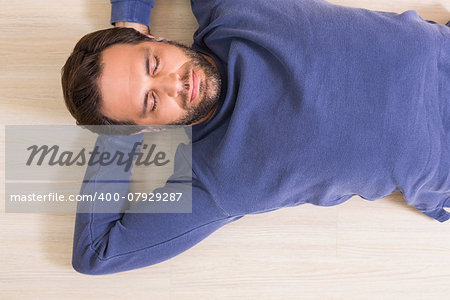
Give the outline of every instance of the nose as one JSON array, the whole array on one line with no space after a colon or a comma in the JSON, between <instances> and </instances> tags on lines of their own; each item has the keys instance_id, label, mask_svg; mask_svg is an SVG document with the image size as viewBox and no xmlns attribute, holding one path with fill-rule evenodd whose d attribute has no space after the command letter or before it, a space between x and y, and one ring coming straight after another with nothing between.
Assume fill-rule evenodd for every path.
<instances>
[{"instance_id":1,"label":"nose","mask_svg":"<svg viewBox=\"0 0 450 300\"><path fill-rule=\"evenodd\" d=\"M184 85L179 74L177 73L171 73L167 74L155 76L149 79L150 90L155 90L159 93L163 93L170 97L176 97L183 91Z\"/></svg>"}]
</instances>

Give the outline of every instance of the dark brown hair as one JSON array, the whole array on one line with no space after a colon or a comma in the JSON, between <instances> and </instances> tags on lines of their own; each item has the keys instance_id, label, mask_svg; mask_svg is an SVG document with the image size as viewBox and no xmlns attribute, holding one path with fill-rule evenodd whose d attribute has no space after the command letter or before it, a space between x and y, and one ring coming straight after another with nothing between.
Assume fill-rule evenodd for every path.
<instances>
[{"instance_id":1,"label":"dark brown hair","mask_svg":"<svg viewBox=\"0 0 450 300\"><path fill-rule=\"evenodd\" d=\"M152 41L155 40L131 28L118 28L114 27L89 33L80 39L61 70L61 79L63 94L66 106L71 114L76 120L76 125L136 125L131 121L120 122L106 117L100 113L101 95L98 85L98 79L102 71L101 56L102 51L111 46L117 44L138 44L145 41ZM130 126L121 126L129 128L130 132L137 131Z\"/></svg>"}]
</instances>

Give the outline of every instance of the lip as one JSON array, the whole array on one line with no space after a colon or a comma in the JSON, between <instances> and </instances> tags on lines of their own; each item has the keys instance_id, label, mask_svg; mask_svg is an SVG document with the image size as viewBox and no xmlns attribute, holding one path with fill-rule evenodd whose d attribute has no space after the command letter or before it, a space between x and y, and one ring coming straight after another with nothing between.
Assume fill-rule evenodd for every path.
<instances>
[{"instance_id":1,"label":"lip","mask_svg":"<svg viewBox=\"0 0 450 300\"><path fill-rule=\"evenodd\" d=\"M198 79L194 71L192 69L192 80L191 87L192 87L190 103L192 103L194 101L198 94Z\"/></svg>"}]
</instances>

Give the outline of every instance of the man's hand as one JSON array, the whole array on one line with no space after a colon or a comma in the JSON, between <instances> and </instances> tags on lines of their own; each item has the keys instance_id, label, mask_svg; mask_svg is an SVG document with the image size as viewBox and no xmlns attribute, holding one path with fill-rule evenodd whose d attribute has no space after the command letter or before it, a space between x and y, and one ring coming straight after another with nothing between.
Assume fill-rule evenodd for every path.
<instances>
[{"instance_id":1,"label":"man's hand","mask_svg":"<svg viewBox=\"0 0 450 300\"><path fill-rule=\"evenodd\" d=\"M116 27L120 27L133 28L138 31L144 34L148 35L149 33L149 27L143 24L139 23L130 22L126 21L118 21L120 22L115 22L114 25Z\"/></svg>"}]
</instances>

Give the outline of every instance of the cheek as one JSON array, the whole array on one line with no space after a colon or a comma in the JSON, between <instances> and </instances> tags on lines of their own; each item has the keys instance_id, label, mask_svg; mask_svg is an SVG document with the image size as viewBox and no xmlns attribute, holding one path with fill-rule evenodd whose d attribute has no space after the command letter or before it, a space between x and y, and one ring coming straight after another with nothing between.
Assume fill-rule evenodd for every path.
<instances>
[{"instance_id":1,"label":"cheek","mask_svg":"<svg viewBox=\"0 0 450 300\"><path fill-rule=\"evenodd\" d=\"M157 114L158 121L167 123L172 122L179 119L179 118L185 114L185 111L174 101L176 100L170 99L172 100L165 101L165 103L164 104L159 106L158 116Z\"/></svg>"}]
</instances>

